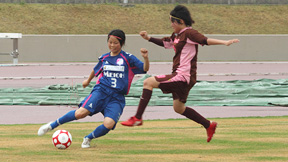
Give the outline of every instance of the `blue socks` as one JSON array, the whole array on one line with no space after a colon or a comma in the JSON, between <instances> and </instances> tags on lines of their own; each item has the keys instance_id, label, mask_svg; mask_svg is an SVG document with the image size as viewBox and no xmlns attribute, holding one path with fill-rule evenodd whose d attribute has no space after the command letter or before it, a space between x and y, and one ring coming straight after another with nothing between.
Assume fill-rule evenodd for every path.
<instances>
[{"instance_id":1,"label":"blue socks","mask_svg":"<svg viewBox=\"0 0 288 162\"><path fill-rule=\"evenodd\" d=\"M76 110L73 110L69 112L52 123L51 124L52 129L56 128L57 127L62 124L75 120L77 120L75 116L75 114ZM102 124L103 125L98 126L94 131L87 136L85 137L88 137L90 139L97 138L103 136L109 132L111 130L107 128Z\"/></svg>"},{"instance_id":2,"label":"blue socks","mask_svg":"<svg viewBox=\"0 0 288 162\"><path fill-rule=\"evenodd\" d=\"M109 132L110 130L111 129L107 129L102 123L102 125L98 126L94 131L87 136L85 137L88 137L90 139L97 138L103 136Z\"/></svg>"},{"instance_id":3,"label":"blue socks","mask_svg":"<svg viewBox=\"0 0 288 162\"><path fill-rule=\"evenodd\" d=\"M51 124L52 129L56 128L57 127L62 124L75 120L77 120L75 116L75 114L76 110L73 110L69 112L52 123Z\"/></svg>"}]
</instances>

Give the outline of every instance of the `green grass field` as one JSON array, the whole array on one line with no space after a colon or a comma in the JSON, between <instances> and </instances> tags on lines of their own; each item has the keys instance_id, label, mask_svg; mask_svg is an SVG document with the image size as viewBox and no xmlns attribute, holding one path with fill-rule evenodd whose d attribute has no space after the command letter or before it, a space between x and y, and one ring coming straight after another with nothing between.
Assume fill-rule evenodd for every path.
<instances>
[{"instance_id":1,"label":"green grass field","mask_svg":"<svg viewBox=\"0 0 288 162\"><path fill-rule=\"evenodd\" d=\"M28 162L35 161L39 162L50 161L76 162L83 161L139 161L160 162L175 161L226 162L234 162L241 161L245 162L256 161L288 161L288 145L287 138L288 122L287 116L282 117L259 117L237 118L218 118L213 120L217 121L219 125L213 140L209 143L206 142L206 130L190 120L159 120L145 121L143 126L130 128L118 125L116 129L105 136L95 140L91 143L92 148L86 149L81 149L82 138L101 123L70 123L63 125L57 128L69 130L73 137L73 143L67 150L58 150L53 146L51 137L54 131L52 131L41 137L37 136L38 128L42 125L36 124L14 125L0 125L0 161L15 161Z\"/></svg>"}]
</instances>

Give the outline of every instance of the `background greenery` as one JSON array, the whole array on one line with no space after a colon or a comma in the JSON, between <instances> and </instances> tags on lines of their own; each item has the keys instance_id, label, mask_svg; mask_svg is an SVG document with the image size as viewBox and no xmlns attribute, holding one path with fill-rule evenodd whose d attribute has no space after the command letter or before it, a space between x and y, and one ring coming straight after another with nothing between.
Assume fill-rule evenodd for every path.
<instances>
[{"instance_id":1,"label":"background greenery","mask_svg":"<svg viewBox=\"0 0 288 162\"><path fill-rule=\"evenodd\" d=\"M170 34L172 30L170 26L169 15L170 11L174 8L176 4L138 4L133 7L123 7L116 4L27 4L23 3L17 4L0 3L0 32L5 33L40 34L106 34L112 29L119 28L123 30L128 34L138 34L140 30L145 30L152 34ZM187 4L187 6L191 12L193 19L197 22L192 26L203 34L288 34L288 5L210 5L205 4L201 5Z\"/></svg>"}]
</instances>

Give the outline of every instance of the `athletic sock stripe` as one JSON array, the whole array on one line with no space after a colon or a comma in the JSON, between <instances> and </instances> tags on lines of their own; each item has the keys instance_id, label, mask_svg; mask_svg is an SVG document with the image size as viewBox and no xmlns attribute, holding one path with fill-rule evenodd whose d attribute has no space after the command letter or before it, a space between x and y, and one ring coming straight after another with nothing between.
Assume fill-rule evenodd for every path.
<instances>
[{"instance_id":1,"label":"athletic sock stripe","mask_svg":"<svg viewBox=\"0 0 288 162\"><path fill-rule=\"evenodd\" d=\"M58 125L61 125L61 122L60 124L59 119L55 120L57 121Z\"/></svg>"},{"instance_id":2,"label":"athletic sock stripe","mask_svg":"<svg viewBox=\"0 0 288 162\"><path fill-rule=\"evenodd\" d=\"M94 132L92 132L92 135L94 139L95 137Z\"/></svg>"}]
</instances>

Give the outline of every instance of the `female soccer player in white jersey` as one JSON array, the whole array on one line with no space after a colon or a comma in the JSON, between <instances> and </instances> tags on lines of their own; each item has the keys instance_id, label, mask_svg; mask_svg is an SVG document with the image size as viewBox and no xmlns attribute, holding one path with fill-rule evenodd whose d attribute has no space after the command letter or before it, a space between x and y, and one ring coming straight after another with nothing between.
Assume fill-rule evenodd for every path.
<instances>
[{"instance_id":1,"label":"female soccer player in white jersey","mask_svg":"<svg viewBox=\"0 0 288 162\"><path fill-rule=\"evenodd\" d=\"M186 101L190 90L196 82L197 59L198 49L198 45L224 45L228 46L239 41L238 39L228 40L227 41L208 38L199 33L199 32L191 27L194 21L191 17L188 9L184 6L178 4L170 13L170 17L171 25L174 30L171 36L160 39L149 37L146 31L139 32L143 38L160 46L167 48L173 48L175 52L175 56L173 58L173 67L172 74L166 75L161 75L148 78L144 81L142 97L141 97L136 114L128 120L120 123L123 125L128 126L135 126L142 125L142 116L151 97L153 88L160 88L163 93L172 93L173 97L173 107L176 112L202 125L206 128L207 136L207 142L210 142L216 129L217 123L208 120L202 116L192 108L185 106Z\"/></svg>"},{"instance_id":2,"label":"female soccer player in white jersey","mask_svg":"<svg viewBox=\"0 0 288 162\"><path fill-rule=\"evenodd\" d=\"M144 63L133 55L125 52L122 49L126 39L125 34L122 30L117 29L111 31L108 35L108 44L109 52L99 57L99 61L92 71L88 79L82 82L84 88L88 86L90 82L94 77L98 77L96 84L91 92L79 105L79 109L71 111L53 122L48 123L40 127L38 131L38 135L41 136L62 124L75 120L82 119L89 115L91 116L100 112L103 114L104 118L103 124L99 126L92 132L83 138L82 148L89 148L91 140L102 136L108 133L109 131L114 129L123 111L125 104L125 99L124 95L128 94L132 80L135 74L145 74L149 69L148 51L142 47L140 51L144 59Z\"/></svg>"}]
</instances>

